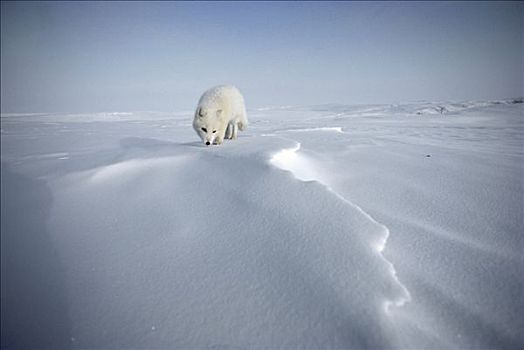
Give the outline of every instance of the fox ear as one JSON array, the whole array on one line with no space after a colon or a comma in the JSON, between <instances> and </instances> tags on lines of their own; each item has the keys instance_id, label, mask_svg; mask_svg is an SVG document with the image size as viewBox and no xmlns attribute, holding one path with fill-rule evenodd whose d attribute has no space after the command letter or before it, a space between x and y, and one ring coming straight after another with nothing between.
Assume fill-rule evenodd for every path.
<instances>
[{"instance_id":1,"label":"fox ear","mask_svg":"<svg viewBox=\"0 0 524 350\"><path fill-rule=\"evenodd\" d=\"M204 110L203 112L203 108L201 106L198 111L198 115L201 117L203 117L207 114Z\"/></svg>"},{"instance_id":2,"label":"fox ear","mask_svg":"<svg viewBox=\"0 0 524 350\"><path fill-rule=\"evenodd\" d=\"M220 109L216 111L217 118L218 117L220 117L222 113L222 109Z\"/></svg>"}]
</instances>

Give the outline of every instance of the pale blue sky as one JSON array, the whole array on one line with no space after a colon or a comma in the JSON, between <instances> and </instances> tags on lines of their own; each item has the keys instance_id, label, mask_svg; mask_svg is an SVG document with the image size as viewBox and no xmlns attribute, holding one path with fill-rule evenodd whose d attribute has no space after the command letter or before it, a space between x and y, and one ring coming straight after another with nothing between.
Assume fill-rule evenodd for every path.
<instances>
[{"instance_id":1,"label":"pale blue sky","mask_svg":"<svg viewBox=\"0 0 524 350\"><path fill-rule=\"evenodd\" d=\"M22 3L1 2L1 112L81 112L149 110L170 111L193 108L204 89L217 84L230 83L238 86L244 94L249 108L271 105L300 105L330 103L388 103L424 100L492 99L521 96L523 92L523 40L524 6L516 2L439 2L385 2L182 2L72 2Z\"/></svg>"}]
</instances>

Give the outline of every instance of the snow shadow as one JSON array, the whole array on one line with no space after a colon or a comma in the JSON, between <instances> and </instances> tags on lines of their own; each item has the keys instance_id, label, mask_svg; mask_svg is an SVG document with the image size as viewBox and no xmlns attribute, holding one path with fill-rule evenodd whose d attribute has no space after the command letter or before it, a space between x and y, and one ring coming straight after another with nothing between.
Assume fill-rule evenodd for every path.
<instances>
[{"instance_id":1,"label":"snow shadow","mask_svg":"<svg viewBox=\"0 0 524 350\"><path fill-rule=\"evenodd\" d=\"M49 348L56 349L70 349L71 334L68 313L64 271L46 226L52 201L51 191L44 181L32 179L10 171L6 163L2 163L1 168L1 349Z\"/></svg>"},{"instance_id":2,"label":"snow shadow","mask_svg":"<svg viewBox=\"0 0 524 350\"><path fill-rule=\"evenodd\" d=\"M438 307L438 310L432 310L432 314L437 312L442 315L446 315L447 323L445 326L446 331L450 333L448 338L456 337L455 342L459 343L459 348L471 347L467 344L474 344L473 348L482 349L515 349L522 348L522 336L515 337L511 336L510 327L501 327L484 316L479 311L469 307L455 297L441 285L430 281L426 277L422 276L413 275L412 279L417 285L420 291L424 291L424 294L430 296L426 302L429 303L427 307L432 308Z\"/></svg>"}]
</instances>

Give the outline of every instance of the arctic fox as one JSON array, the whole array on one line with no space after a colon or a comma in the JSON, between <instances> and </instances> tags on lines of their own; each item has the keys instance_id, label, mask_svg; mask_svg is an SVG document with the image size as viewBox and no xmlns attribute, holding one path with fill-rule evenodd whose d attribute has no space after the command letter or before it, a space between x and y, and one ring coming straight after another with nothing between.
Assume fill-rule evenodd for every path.
<instances>
[{"instance_id":1,"label":"arctic fox","mask_svg":"<svg viewBox=\"0 0 524 350\"><path fill-rule=\"evenodd\" d=\"M215 144L221 144L224 139L236 139L238 129L244 130L248 124L243 97L240 92L236 87L228 85L222 85L211 88L203 93L199 101L194 115L193 126L195 131L206 145Z\"/></svg>"}]
</instances>

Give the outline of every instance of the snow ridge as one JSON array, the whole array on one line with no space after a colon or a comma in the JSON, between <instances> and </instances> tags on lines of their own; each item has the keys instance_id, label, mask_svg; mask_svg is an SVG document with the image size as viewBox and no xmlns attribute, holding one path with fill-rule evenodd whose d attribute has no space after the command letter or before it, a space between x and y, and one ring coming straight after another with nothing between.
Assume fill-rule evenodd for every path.
<instances>
[{"instance_id":1,"label":"snow ridge","mask_svg":"<svg viewBox=\"0 0 524 350\"><path fill-rule=\"evenodd\" d=\"M269 161L272 165L284 170L291 172L294 177L301 181L315 181L322 185L326 190L332 193L343 202L355 209L371 222L380 228L380 235L375 242L371 242L372 246L386 265L392 278L402 291L403 295L393 300L385 300L383 304L383 309L385 313L389 313L392 305L397 307L401 307L412 300L408 289L402 284L398 278L394 265L384 256L383 252L387 244L390 233L389 229L384 225L377 221L360 207L341 195L332 188L327 183L318 172L316 172L310 161L298 153L301 148L301 143L296 141L296 146L289 148L285 148L274 154Z\"/></svg>"}]
</instances>

